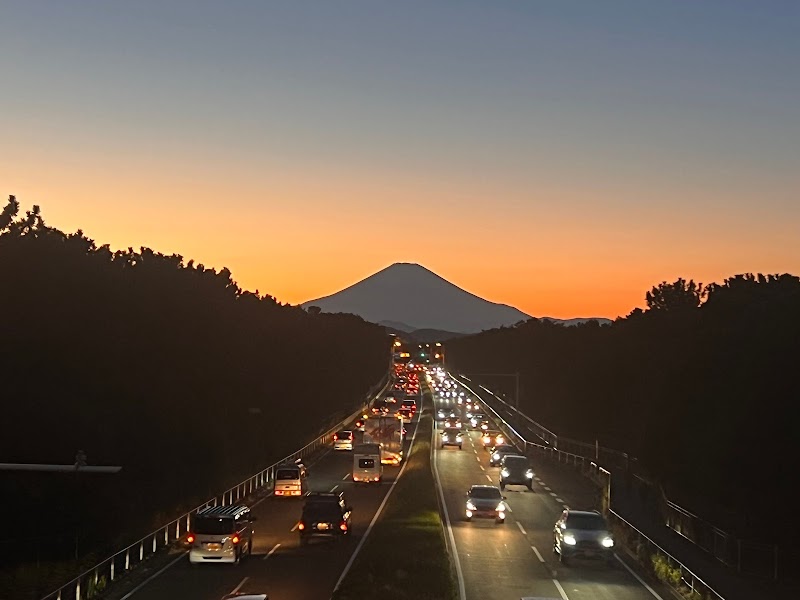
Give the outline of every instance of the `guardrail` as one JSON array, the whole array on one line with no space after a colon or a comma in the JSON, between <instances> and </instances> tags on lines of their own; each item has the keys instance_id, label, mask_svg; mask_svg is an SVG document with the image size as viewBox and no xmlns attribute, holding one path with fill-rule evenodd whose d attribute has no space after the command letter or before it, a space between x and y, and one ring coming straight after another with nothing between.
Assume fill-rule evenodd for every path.
<instances>
[{"instance_id":1,"label":"guardrail","mask_svg":"<svg viewBox=\"0 0 800 600\"><path fill-rule=\"evenodd\" d=\"M265 468L225 491L208 500L194 509L184 514L88 569L56 590L42 598L42 600L88 600L103 592L109 585L125 573L136 568L157 552L180 540L189 531L191 515L208 506L229 505L243 500L257 491L267 489L274 480L275 469L279 465L308 457L331 443L333 434L346 424L360 416L373 400L385 390L391 380L388 372L381 381L370 389L365 400L357 410L302 448Z\"/></svg>"},{"instance_id":2,"label":"guardrail","mask_svg":"<svg viewBox=\"0 0 800 600\"><path fill-rule=\"evenodd\" d=\"M596 455L600 455L599 446L558 438L553 434L554 445L542 438L543 443L531 442L508 422L482 397L462 381L458 382L482 400L484 406L494 414L497 427L509 438L525 449L525 454L539 453L566 465L573 465L598 486L599 494L598 501L604 514L608 516L617 538L625 541L625 545L643 565L651 567L657 577L677 590L690 594L689 598L724 600L722 596L681 562L611 508L611 472L601 466L592 458L573 452L563 450L565 443L574 442L573 448L591 448ZM624 458L627 465L627 454L615 450L605 449L609 455L618 459ZM535 425L541 427L519 411L514 411ZM495 395L491 394L494 398L508 407L513 408Z\"/></svg>"}]
</instances>

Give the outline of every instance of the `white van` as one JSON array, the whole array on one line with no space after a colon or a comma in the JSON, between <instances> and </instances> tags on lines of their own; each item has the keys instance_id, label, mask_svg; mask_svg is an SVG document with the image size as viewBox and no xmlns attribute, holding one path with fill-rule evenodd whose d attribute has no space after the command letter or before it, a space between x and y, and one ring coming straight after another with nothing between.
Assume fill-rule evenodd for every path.
<instances>
[{"instance_id":1,"label":"white van","mask_svg":"<svg viewBox=\"0 0 800 600\"><path fill-rule=\"evenodd\" d=\"M250 514L250 509L245 505L233 506L229 505L204 508L192 516L190 533L186 537L190 548L189 557L190 564L207 563L236 563L252 553L253 537L254 532L252 523L256 518Z\"/></svg>"},{"instance_id":2,"label":"white van","mask_svg":"<svg viewBox=\"0 0 800 600\"><path fill-rule=\"evenodd\" d=\"M381 446L376 443L365 443L354 446L353 451L353 465L352 478L354 482L380 482L382 477Z\"/></svg>"},{"instance_id":3,"label":"white van","mask_svg":"<svg viewBox=\"0 0 800 600\"><path fill-rule=\"evenodd\" d=\"M276 467L273 493L275 497L303 497L307 491L307 480L308 472L304 464L299 459L293 463L282 464Z\"/></svg>"}]
</instances>

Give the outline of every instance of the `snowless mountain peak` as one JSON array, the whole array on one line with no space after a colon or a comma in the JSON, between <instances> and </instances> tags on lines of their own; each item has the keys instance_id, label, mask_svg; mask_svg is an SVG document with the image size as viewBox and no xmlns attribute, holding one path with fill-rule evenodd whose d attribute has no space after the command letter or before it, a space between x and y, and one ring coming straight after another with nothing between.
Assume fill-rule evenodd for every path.
<instances>
[{"instance_id":1,"label":"snowless mountain peak","mask_svg":"<svg viewBox=\"0 0 800 600\"><path fill-rule=\"evenodd\" d=\"M435 329L463 333L474 333L482 330L511 325L531 317L513 307L488 301L464 290L419 264L399 262L395 263L352 285L334 294L303 303L302 307L317 306L324 312L342 312L356 314L371 322L399 322L415 329Z\"/></svg>"}]
</instances>

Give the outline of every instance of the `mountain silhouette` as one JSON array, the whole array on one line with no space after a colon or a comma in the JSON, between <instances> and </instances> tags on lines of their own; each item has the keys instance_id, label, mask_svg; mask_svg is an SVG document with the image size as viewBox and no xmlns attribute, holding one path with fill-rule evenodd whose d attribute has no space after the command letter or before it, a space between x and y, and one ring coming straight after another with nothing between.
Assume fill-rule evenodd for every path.
<instances>
[{"instance_id":1,"label":"mountain silhouette","mask_svg":"<svg viewBox=\"0 0 800 600\"><path fill-rule=\"evenodd\" d=\"M353 313L371 322L384 324L402 330L433 329L459 333L474 333L503 326L509 326L532 317L513 307L488 301L462 289L420 265L411 263L396 263L334 294L303 303L301 307L317 306L325 313Z\"/></svg>"}]
</instances>

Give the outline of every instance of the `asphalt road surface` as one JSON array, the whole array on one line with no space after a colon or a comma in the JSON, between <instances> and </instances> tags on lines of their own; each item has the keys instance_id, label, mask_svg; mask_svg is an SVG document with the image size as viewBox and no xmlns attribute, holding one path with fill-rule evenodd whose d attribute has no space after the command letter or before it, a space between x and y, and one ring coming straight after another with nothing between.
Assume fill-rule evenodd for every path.
<instances>
[{"instance_id":1,"label":"asphalt road surface","mask_svg":"<svg viewBox=\"0 0 800 600\"><path fill-rule=\"evenodd\" d=\"M330 598L338 580L401 468L384 465L383 481L379 484L352 483L352 452L329 449L309 463L309 491L344 491L348 502L353 508L351 536L343 540L312 539L307 546L300 548L297 526L303 503L301 498L278 498L269 496L250 506L256 518L253 555L238 565L226 564L190 565L186 554L179 555L167 569L148 580L137 589L122 596L126 600L219 600L227 594L234 592L268 593L270 600L305 600ZM407 426L407 450L415 429L414 422Z\"/></svg>"},{"instance_id":2,"label":"asphalt road surface","mask_svg":"<svg viewBox=\"0 0 800 600\"><path fill-rule=\"evenodd\" d=\"M465 495L471 484L499 484L499 467L489 466L489 452L484 449L478 432L466 430L462 451L455 446L442 448L435 443L435 463L444 497L463 578L466 600L518 600L523 597L550 598L561 600L670 600L674 595L662 586L646 583L628 562L618 556L612 568L605 561L573 559L568 566L562 565L552 551L553 527L564 508L568 506L578 509L592 508L595 500L592 488L575 481L573 473L561 473L552 467L539 470L539 464L532 464L536 475L532 492L521 486L508 486L503 493L510 510L503 525L489 519L465 520ZM453 405L437 399L436 407Z\"/></svg>"}]
</instances>

